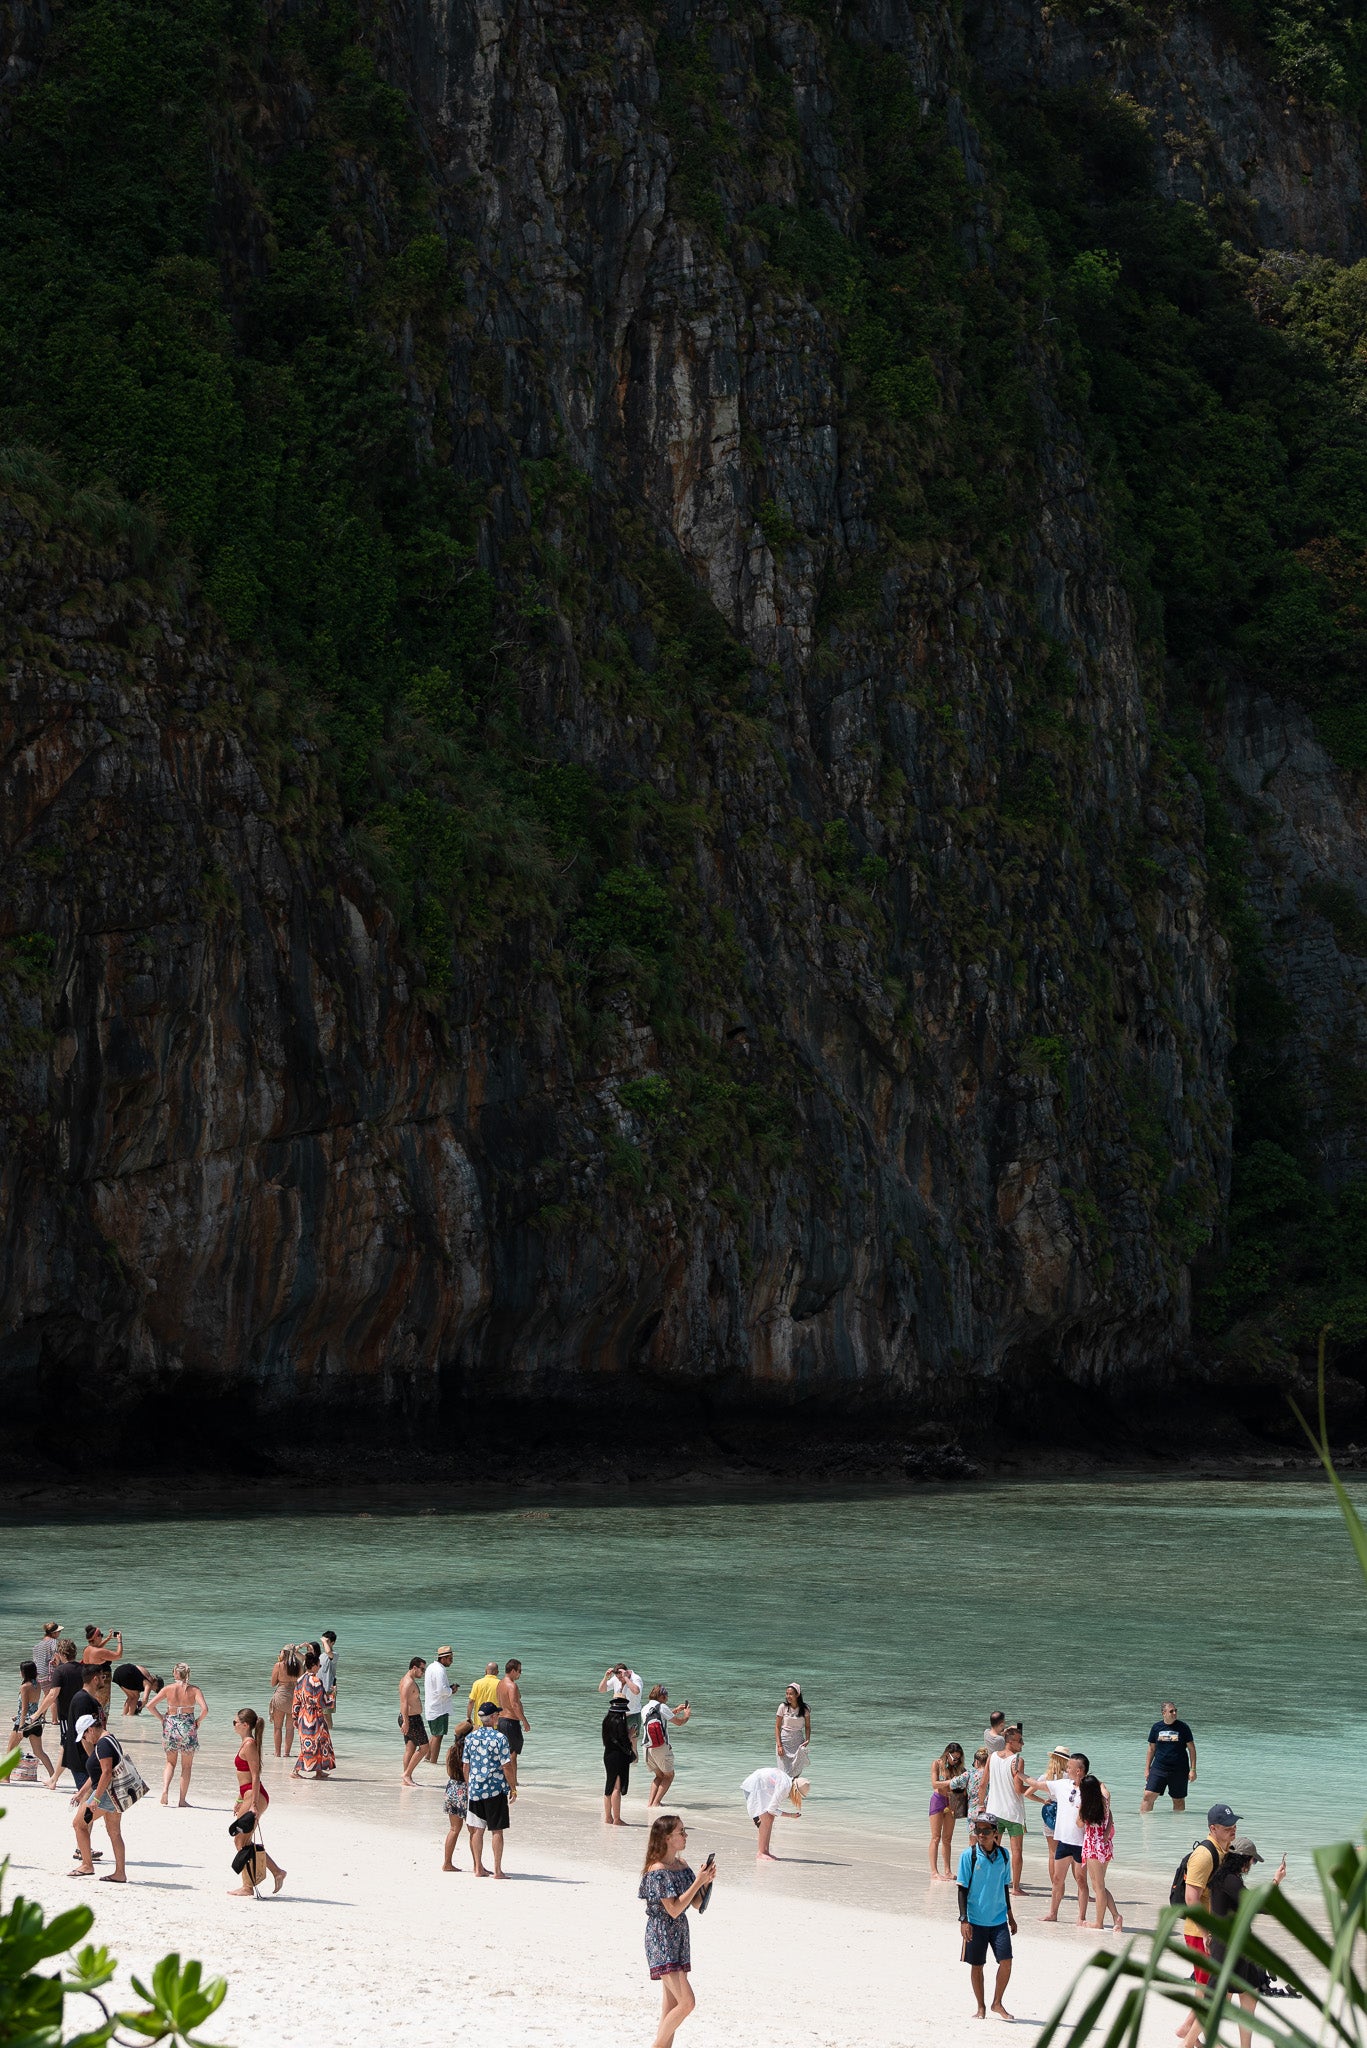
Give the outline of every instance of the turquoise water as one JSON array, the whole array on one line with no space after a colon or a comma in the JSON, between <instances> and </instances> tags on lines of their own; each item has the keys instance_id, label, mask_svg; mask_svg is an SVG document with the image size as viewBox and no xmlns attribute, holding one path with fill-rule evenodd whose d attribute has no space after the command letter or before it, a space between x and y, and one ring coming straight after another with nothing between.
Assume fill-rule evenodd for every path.
<instances>
[{"instance_id":1,"label":"turquoise water","mask_svg":"<svg viewBox=\"0 0 1367 2048\"><path fill-rule=\"evenodd\" d=\"M1170 1695L1196 1733L1201 1768L1191 1811L1224 1797L1243 1812L1265 1853L1298 1856L1362 1819L1367 1595L1326 1487L1317 1483L994 1485L887 1497L642 1502L637 1494L420 1513L9 1524L0 1576L0 1649L11 1670L49 1616L60 1616L79 1641L86 1620L123 1627L128 1654L165 1673L183 1656L215 1708L207 1733L225 1740L237 1705L265 1706L271 1661L281 1642L336 1628L341 1676L337 1736L341 1757L398 1758L397 1682L408 1658L450 1640L465 1683L493 1656L521 1655L532 1734L524 1764L528 1784L593 1797L599 1789L599 1677L620 1656L694 1705L694 1722L677 1736L678 1792L714 1804L772 1755L772 1716L786 1681L799 1679L813 1708L813 1809L923 1856L928 1760L952 1737L972 1750L993 1705L1025 1720L1027 1765L1040 1770L1054 1741L1085 1748L1117 1798L1120 1855L1132 1865L1168 1870L1195 1830L1167 1812L1140 1823L1137 1808L1148 1727Z\"/></svg>"}]
</instances>

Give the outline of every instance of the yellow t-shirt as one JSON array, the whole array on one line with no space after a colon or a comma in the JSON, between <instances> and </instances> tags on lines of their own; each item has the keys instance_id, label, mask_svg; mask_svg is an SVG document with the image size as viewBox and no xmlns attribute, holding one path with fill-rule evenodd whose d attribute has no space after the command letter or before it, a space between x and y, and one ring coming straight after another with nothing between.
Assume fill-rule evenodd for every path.
<instances>
[{"instance_id":1,"label":"yellow t-shirt","mask_svg":"<svg viewBox=\"0 0 1367 2048\"><path fill-rule=\"evenodd\" d=\"M1210 1884L1217 1864L1209 1847L1204 1844L1192 1851L1186 1870L1186 1882L1188 1886L1199 1887L1201 1892L1200 1904L1209 1910L1210 1904ZM1186 1934L1203 1940L1207 1938L1204 1930L1188 1919L1183 1925Z\"/></svg>"},{"instance_id":2,"label":"yellow t-shirt","mask_svg":"<svg viewBox=\"0 0 1367 2048\"><path fill-rule=\"evenodd\" d=\"M479 1709L485 1702L498 1705L498 1690L500 1682L498 1675L487 1674L474 1681L470 1687L469 1698L472 1711L472 1718L477 1718Z\"/></svg>"}]
</instances>

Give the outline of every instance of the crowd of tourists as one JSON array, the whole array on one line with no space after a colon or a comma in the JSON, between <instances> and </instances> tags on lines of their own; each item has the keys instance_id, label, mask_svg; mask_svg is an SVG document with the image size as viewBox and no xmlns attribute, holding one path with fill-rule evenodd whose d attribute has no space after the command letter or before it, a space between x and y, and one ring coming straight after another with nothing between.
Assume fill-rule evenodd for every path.
<instances>
[{"instance_id":1,"label":"crowd of tourists","mask_svg":"<svg viewBox=\"0 0 1367 2048\"><path fill-rule=\"evenodd\" d=\"M930 1765L928 1864L931 1881L956 1884L962 1961L968 1966L977 2015L1010 2019L1005 2003L1018 1927L1014 1902L1024 1896L1027 1818L1036 1808L1045 1851L1046 1921L1058 1921L1071 1895L1079 1925L1124 1927L1111 1886L1117 1826L1112 1794L1081 1751L1057 1742L1038 1774L1026 1766L1024 1727L996 1708L970 1756L959 1742L947 1743ZM126 1656L121 1631L87 1625L82 1648L50 1622L21 1669L10 1747L28 1747L15 1774L58 1791L69 1774L75 1843L70 1877L127 1882L122 1816L151 1790L111 1724L111 1699L121 1693L120 1724L147 1714L158 1720L165 1761L159 1801L187 1806L208 1701L185 1661L174 1664L170 1679ZM520 1659L490 1660L468 1686L459 1715L452 1646L443 1644L430 1659L413 1655L398 1680L399 1783L411 1789L422 1764L443 1772L445 1831L441 1870L454 1874L459 1837L465 1832L473 1875L501 1880L521 1758L532 1727L523 1697ZM718 1872L712 1857L696 1873L687 1860L687 1831L681 1816L662 1810L678 1770L673 1737L692 1720L692 1705L620 1660L602 1674L603 1823L619 1828L633 1768L646 1763L649 1833L639 1895L646 1908L645 1960L663 1998L655 2048L665 2048L693 2007L688 1913L706 1910ZM246 1707L234 1715L236 1791L229 1833L234 1897L280 1892L287 1874L268 1852L262 1829L271 1798L262 1778L265 1741L298 1779L324 1782L336 1771L337 1638L331 1630L282 1648L270 1673L269 1719ZM801 1816L809 1788L813 1712L795 1681L775 1708L772 1757L738 1787L756 1832L756 1860L773 1863L775 1823ZM1231 1913L1259 1854L1228 1804L1217 1803L1173 1880L1173 1903ZM1198 1771L1195 1736L1169 1700L1149 1731L1140 1814L1166 1799L1181 1814ZM1205 1963L1220 1959L1195 1921L1185 1933L1197 1984L1211 1981ZM1243 1965L1238 1994L1248 2007L1274 1987ZM103 1824L112 1868L99 1874L94 1829ZM1201 2017L1193 2013L1182 2048L1197 2048ZM997 1966L989 2008L985 1981L989 1954ZM961 1819L969 1840L954 1860L954 1836Z\"/></svg>"}]
</instances>

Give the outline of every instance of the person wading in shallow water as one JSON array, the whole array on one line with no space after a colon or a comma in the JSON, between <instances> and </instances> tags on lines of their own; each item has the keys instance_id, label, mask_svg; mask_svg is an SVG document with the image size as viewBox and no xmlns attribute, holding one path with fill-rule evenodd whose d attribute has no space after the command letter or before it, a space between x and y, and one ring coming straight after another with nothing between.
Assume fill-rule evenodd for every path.
<instances>
[{"instance_id":1,"label":"person wading in shallow water","mask_svg":"<svg viewBox=\"0 0 1367 2048\"><path fill-rule=\"evenodd\" d=\"M972 1822L971 1843L960 1855L957 1877L962 1960L969 1965L977 2019L985 2018L985 1964L989 1948L998 1964L991 2011L1005 2021L1013 2018L1002 2002L1012 1969L1012 1936L1017 1930L1010 1902L1010 1858L1001 1844L996 1820L990 1817Z\"/></svg>"}]
</instances>

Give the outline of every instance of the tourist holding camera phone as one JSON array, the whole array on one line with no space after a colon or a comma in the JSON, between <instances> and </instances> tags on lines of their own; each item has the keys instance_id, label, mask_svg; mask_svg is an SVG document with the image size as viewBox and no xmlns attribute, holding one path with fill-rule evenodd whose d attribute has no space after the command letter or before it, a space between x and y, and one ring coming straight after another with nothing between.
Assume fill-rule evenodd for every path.
<instances>
[{"instance_id":1,"label":"tourist holding camera phone","mask_svg":"<svg viewBox=\"0 0 1367 2048\"><path fill-rule=\"evenodd\" d=\"M679 1815L665 1814L652 1821L638 1896L646 1903L645 1953L652 1980L661 1983L663 2008L653 2048L667 2048L678 2028L694 2009L695 2001L689 1981L691 1962L687 1909L696 1904L699 1912L706 1911L716 1874L715 1856L710 1854L697 1876L684 1860L688 1834Z\"/></svg>"}]
</instances>

